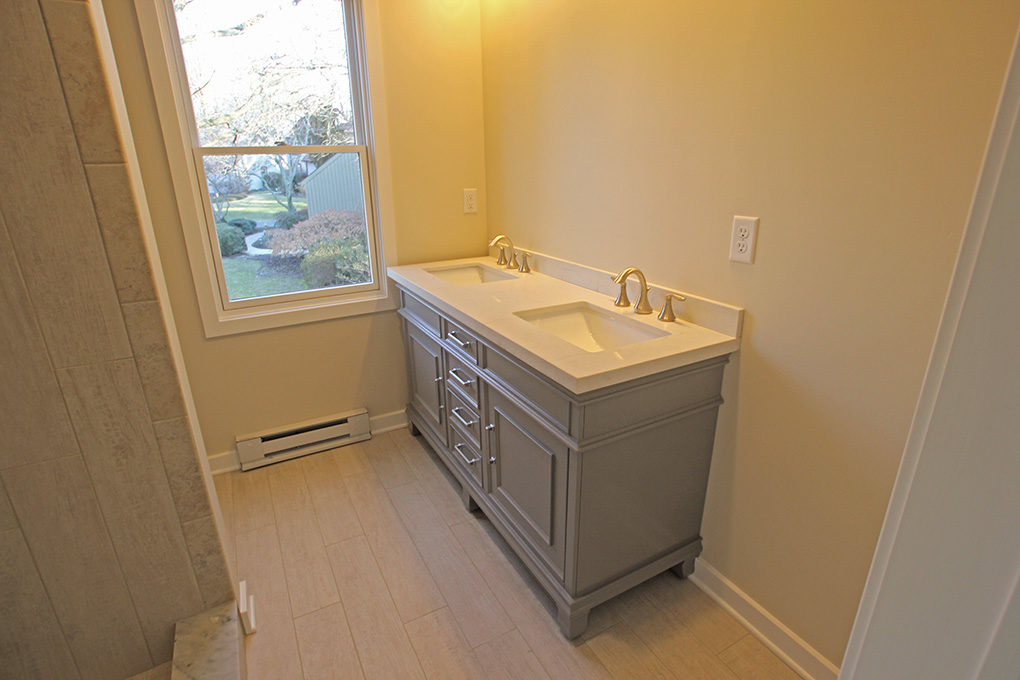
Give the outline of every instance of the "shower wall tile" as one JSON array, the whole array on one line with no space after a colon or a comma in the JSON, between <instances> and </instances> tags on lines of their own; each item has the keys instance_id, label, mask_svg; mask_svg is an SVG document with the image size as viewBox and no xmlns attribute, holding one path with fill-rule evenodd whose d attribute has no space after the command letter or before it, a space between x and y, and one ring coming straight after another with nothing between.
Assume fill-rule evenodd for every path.
<instances>
[{"instance_id":1,"label":"shower wall tile","mask_svg":"<svg viewBox=\"0 0 1020 680\"><path fill-rule=\"evenodd\" d=\"M188 522L211 514L210 500L203 480L191 434L189 424L185 417L155 423L154 428L160 452L181 522Z\"/></svg>"},{"instance_id":2,"label":"shower wall tile","mask_svg":"<svg viewBox=\"0 0 1020 680\"><path fill-rule=\"evenodd\" d=\"M3 321L0 325L0 372L7 387L0 398L0 430L4 433L5 443L0 449L0 469L75 454L78 450L60 391L50 366L45 344L36 322L33 309L16 262L2 214L0 214L0 307L3 311Z\"/></svg>"},{"instance_id":3,"label":"shower wall tile","mask_svg":"<svg viewBox=\"0 0 1020 680\"><path fill-rule=\"evenodd\" d=\"M4 186L3 212L11 240L54 365L65 366L129 356L130 349L77 147L38 3L33 0L5 0L0 25L0 42L4 47L4 67L0 71L0 92L17 92L18 106L0 106L0 129L8 133L0 136L0 186Z\"/></svg>"},{"instance_id":4,"label":"shower wall tile","mask_svg":"<svg viewBox=\"0 0 1020 680\"><path fill-rule=\"evenodd\" d=\"M105 165L87 165L85 169L99 225L105 245L120 302L132 302L156 299L151 270L144 244L138 215L126 167L121 164Z\"/></svg>"},{"instance_id":5,"label":"shower wall tile","mask_svg":"<svg viewBox=\"0 0 1020 680\"><path fill-rule=\"evenodd\" d=\"M2 483L0 481L0 532L18 528L17 521Z\"/></svg>"},{"instance_id":6,"label":"shower wall tile","mask_svg":"<svg viewBox=\"0 0 1020 680\"><path fill-rule=\"evenodd\" d=\"M147 669L153 664L88 474L80 457L75 456L16 468L1 473L3 481L65 636L82 676L87 679L123 678Z\"/></svg>"},{"instance_id":7,"label":"shower wall tile","mask_svg":"<svg viewBox=\"0 0 1020 680\"><path fill-rule=\"evenodd\" d=\"M183 524L185 537L191 557L192 563L204 601L204 608L210 608L234 598L228 572L221 566L226 562L213 516L208 516Z\"/></svg>"},{"instance_id":8,"label":"shower wall tile","mask_svg":"<svg viewBox=\"0 0 1020 680\"><path fill-rule=\"evenodd\" d=\"M185 416L185 409L180 388L168 343L168 338L159 303L153 302L123 304L123 312L135 358L145 391L145 396L152 419L161 420Z\"/></svg>"},{"instance_id":9,"label":"shower wall tile","mask_svg":"<svg viewBox=\"0 0 1020 680\"><path fill-rule=\"evenodd\" d=\"M0 613L0 641L18 640L18 645L0 644L0 673L5 677L27 680L71 679L80 677L69 649L21 532L17 530L0 531Z\"/></svg>"},{"instance_id":10,"label":"shower wall tile","mask_svg":"<svg viewBox=\"0 0 1020 680\"><path fill-rule=\"evenodd\" d=\"M171 657L173 622L201 610L202 602L151 423L145 411L142 389L133 360L122 360L59 370L58 375L88 468L154 661L160 664Z\"/></svg>"},{"instance_id":11,"label":"shower wall tile","mask_svg":"<svg viewBox=\"0 0 1020 680\"><path fill-rule=\"evenodd\" d=\"M41 4L67 106L83 161L87 163L117 163L123 160L119 135L111 106L109 93L87 3L58 0L43 0Z\"/></svg>"}]
</instances>

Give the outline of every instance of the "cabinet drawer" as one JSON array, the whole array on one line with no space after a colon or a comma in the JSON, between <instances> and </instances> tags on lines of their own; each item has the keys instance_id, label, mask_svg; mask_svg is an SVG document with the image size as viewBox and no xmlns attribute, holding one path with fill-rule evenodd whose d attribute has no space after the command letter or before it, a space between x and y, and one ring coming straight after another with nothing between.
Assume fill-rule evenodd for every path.
<instances>
[{"instance_id":1,"label":"cabinet drawer","mask_svg":"<svg viewBox=\"0 0 1020 680\"><path fill-rule=\"evenodd\" d=\"M404 313L420 326L424 327L437 337L441 337L441 319L440 314L414 296L401 289L401 303Z\"/></svg>"},{"instance_id":2,"label":"cabinet drawer","mask_svg":"<svg viewBox=\"0 0 1020 680\"><path fill-rule=\"evenodd\" d=\"M444 326L443 339L448 347L457 352L462 354L474 364L477 364L478 360L479 343L476 337L471 333L449 319L444 319Z\"/></svg>"},{"instance_id":3,"label":"cabinet drawer","mask_svg":"<svg viewBox=\"0 0 1020 680\"><path fill-rule=\"evenodd\" d=\"M475 370L462 360L450 352L446 352L447 368L446 383L462 395L469 404L476 408L479 406L479 378Z\"/></svg>"},{"instance_id":4,"label":"cabinet drawer","mask_svg":"<svg viewBox=\"0 0 1020 680\"><path fill-rule=\"evenodd\" d=\"M459 426L451 425L449 438L451 454L455 464L472 478L480 485L482 484L482 465L480 449L472 442L471 437L465 434ZM456 419L450 419L451 424Z\"/></svg>"},{"instance_id":5,"label":"cabinet drawer","mask_svg":"<svg viewBox=\"0 0 1020 680\"><path fill-rule=\"evenodd\" d=\"M476 408L470 405L454 390L448 390L448 400L449 414L448 419L450 423L458 425L470 438L474 446L481 448L481 428L480 419Z\"/></svg>"}]
</instances>

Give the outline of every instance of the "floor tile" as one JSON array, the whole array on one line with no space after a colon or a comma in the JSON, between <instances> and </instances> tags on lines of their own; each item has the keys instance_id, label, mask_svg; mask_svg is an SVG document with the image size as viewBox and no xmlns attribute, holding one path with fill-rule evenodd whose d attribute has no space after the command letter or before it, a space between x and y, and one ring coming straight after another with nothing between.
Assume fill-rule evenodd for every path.
<instances>
[{"instance_id":1,"label":"floor tile","mask_svg":"<svg viewBox=\"0 0 1020 680\"><path fill-rule=\"evenodd\" d=\"M450 610L444 608L408 623L405 627L419 659L426 676L430 680L480 680L485 677L483 671Z\"/></svg>"},{"instance_id":2,"label":"floor tile","mask_svg":"<svg viewBox=\"0 0 1020 680\"><path fill-rule=\"evenodd\" d=\"M422 558L400 519L380 481L373 475L358 475L346 478L345 482L365 532L366 537L403 621L410 621L447 605Z\"/></svg>"},{"instance_id":3,"label":"floor tile","mask_svg":"<svg viewBox=\"0 0 1020 680\"><path fill-rule=\"evenodd\" d=\"M739 641L719 654L720 658L731 668L740 680L799 680L800 676L791 669L759 640L752 635L747 635Z\"/></svg>"},{"instance_id":4,"label":"floor tile","mask_svg":"<svg viewBox=\"0 0 1020 680\"><path fill-rule=\"evenodd\" d=\"M315 514L324 544L329 545L362 534L363 530L345 485L335 457L326 453L308 456L301 459L306 483L312 498Z\"/></svg>"},{"instance_id":5,"label":"floor tile","mask_svg":"<svg viewBox=\"0 0 1020 680\"><path fill-rule=\"evenodd\" d=\"M337 603L295 619L296 634L305 680L357 680L364 677L359 659L351 633L347 623L345 610L341 604Z\"/></svg>"},{"instance_id":6,"label":"floor tile","mask_svg":"<svg viewBox=\"0 0 1020 680\"><path fill-rule=\"evenodd\" d=\"M472 648L513 629L513 625L480 574L446 524L414 484L389 490L390 496L450 609Z\"/></svg>"},{"instance_id":7,"label":"floor tile","mask_svg":"<svg viewBox=\"0 0 1020 680\"><path fill-rule=\"evenodd\" d=\"M399 448L392 439L391 432L373 436L370 440L361 443L364 453L375 473L385 487L392 488L413 482L417 479L402 455Z\"/></svg>"},{"instance_id":8,"label":"floor tile","mask_svg":"<svg viewBox=\"0 0 1020 680\"><path fill-rule=\"evenodd\" d=\"M339 601L339 597L328 561L312 502L299 461L293 460L270 467L269 482L293 616L298 617Z\"/></svg>"},{"instance_id":9,"label":"floor tile","mask_svg":"<svg viewBox=\"0 0 1020 680\"><path fill-rule=\"evenodd\" d=\"M419 680L424 676L366 538L356 537L328 547L329 557L342 597L349 625L362 665L365 677L369 680L401 680L408 678Z\"/></svg>"},{"instance_id":10,"label":"floor tile","mask_svg":"<svg viewBox=\"0 0 1020 680\"><path fill-rule=\"evenodd\" d=\"M303 678L297 646L282 558L275 525L270 524L237 535L238 579L247 580L249 592L254 595L257 632L246 637L245 642L248 680L295 680Z\"/></svg>"}]
</instances>

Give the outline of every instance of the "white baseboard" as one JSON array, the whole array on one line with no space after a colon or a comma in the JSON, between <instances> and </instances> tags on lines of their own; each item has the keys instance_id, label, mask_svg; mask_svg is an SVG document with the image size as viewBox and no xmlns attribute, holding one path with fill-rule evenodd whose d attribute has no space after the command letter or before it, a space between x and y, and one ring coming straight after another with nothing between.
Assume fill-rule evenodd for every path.
<instances>
[{"instance_id":1,"label":"white baseboard","mask_svg":"<svg viewBox=\"0 0 1020 680\"><path fill-rule=\"evenodd\" d=\"M369 418L371 433L375 435L398 429L407 425L407 419L405 409L381 414ZM235 449L209 456L209 463L212 474L215 475L240 470L240 463Z\"/></svg>"},{"instance_id":2,"label":"white baseboard","mask_svg":"<svg viewBox=\"0 0 1020 680\"><path fill-rule=\"evenodd\" d=\"M399 409L401 410L370 416L370 430L373 435L382 433L406 427L408 422L405 409Z\"/></svg>"},{"instance_id":3,"label":"white baseboard","mask_svg":"<svg viewBox=\"0 0 1020 680\"><path fill-rule=\"evenodd\" d=\"M238 456L235 450L232 450L211 455L208 457L210 469L213 475L222 474L238 470L240 470L240 464Z\"/></svg>"},{"instance_id":4,"label":"white baseboard","mask_svg":"<svg viewBox=\"0 0 1020 680\"><path fill-rule=\"evenodd\" d=\"M699 558L696 562L695 571L690 580L735 617L750 631L796 672L807 680L836 680L839 673L838 668L710 565Z\"/></svg>"}]
</instances>

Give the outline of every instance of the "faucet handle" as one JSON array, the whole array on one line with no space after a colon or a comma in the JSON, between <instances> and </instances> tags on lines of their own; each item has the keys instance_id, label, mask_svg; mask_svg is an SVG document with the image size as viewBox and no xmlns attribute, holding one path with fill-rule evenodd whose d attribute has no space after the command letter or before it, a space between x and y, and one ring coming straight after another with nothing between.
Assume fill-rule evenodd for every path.
<instances>
[{"instance_id":1,"label":"faucet handle","mask_svg":"<svg viewBox=\"0 0 1020 680\"><path fill-rule=\"evenodd\" d=\"M686 297L679 294L666 294L664 304L660 313L658 319L665 322L673 322L677 319L673 309L672 301L675 299L681 302L686 301Z\"/></svg>"},{"instance_id":2,"label":"faucet handle","mask_svg":"<svg viewBox=\"0 0 1020 680\"><path fill-rule=\"evenodd\" d=\"M510 250L510 255L509 259L506 263L506 268L511 269L518 268L519 264L518 263L516 249L512 248Z\"/></svg>"},{"instance_id":3,"label":"faucet handle","mask_svg":"<svg viewBox=\"0 0 1020 680\"><path fill-rule=\"evenodd\" d=\"M505 246L499 246L499 256L497 260L497 265L506 265L507 263L505 248Z\"/></svg>"},{"instance_id":4,"label":"faucet handle","mask_svg":"<svg viewBox=\"0 0 1020 680\"><path fill-rule=\"evenodd\" d=\"M621 282L618 282L620 286L620 291L614 304L619 307L630 307L630 301L627 292L627 284L625 280ZM615 282L617 282L618 275L610 275L610 278Z\"/></svg>"},{"instance_id":5,"label":"faucet handle","mask_svg":"<svg viewBox=\"0 0 1020 680\"><path fill-rule=\"evenodd\" d=\"M531 269L528 263L528 252L521 252L521 262L519 268L519 272L524 273L530 273Z\"/></svg>"}]
</instances>

